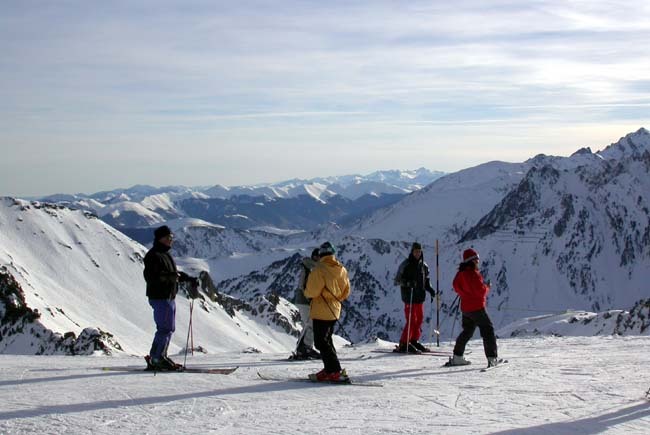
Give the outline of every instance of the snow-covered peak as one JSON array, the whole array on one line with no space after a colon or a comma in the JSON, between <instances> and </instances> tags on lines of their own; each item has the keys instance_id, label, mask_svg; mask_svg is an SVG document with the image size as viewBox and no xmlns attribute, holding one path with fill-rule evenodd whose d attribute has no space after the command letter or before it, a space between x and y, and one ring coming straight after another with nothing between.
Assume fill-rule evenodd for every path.
<instances>
[{"instance_id":1,"label":"snow-covered peak","mask_svg":"<svg viewBox=\"0 0 650 435\"><path fill-rule=\"evenodd\" d=\"M526 163L512 163L493 161L441 177L421 190L415 191L394 205L377 211L353 228L343 230L353 234L387 240L407 240L432 241L438 238L443 238L450 234L454 237L458 237L463 229L477 220L486 213L514 186L523 178L530 165Z\"/></svg>"},{"instance_id":2,"label":"snow-covered peak","mask_svg":"<svg viewBox=\"0 0 650 435\"><path fill-rule=\"evenodd\" d=\"M200 227L213 228L219 230L225 229L225 227L220 225L214 224L200 219L192 218L178 218L166 222L165 224L170 227L173 232L178 232L183 231L191 227Z\"/></svg>"},{"instance_id":3,"label":"snow-covered peak","mask_svg":"<svg viewBox=\"0 0 650 435\"><path fill-rule=\"evenodd\" d=\"M640 128L638 131L628 134L617 142L610 145L603 150L596 153L606 160L619 160L625 157L629 157L633 155L640 155L647 151L650 151L650 132L644 128Z\"/></svg>"},{"instance_id":4,"label":"snow-covered peak","mask_svg":"<svg viewBox=\"0 0 650 435\"><path fill-rule=\"evenodd\" d=\"M141 205L150 210L164 210L171 211L175 209L174 204L170 194L168 193L161 193L159 194L151 195L144 198L140 203Z\"/></svg>"},{"instance_id":5,"label":"snow-covered peak","mask_svg":"<svg viewBox=\"0 0 650 435\"><path fill-rule=\"evenodd\" d=\"M108 222L117 227L122 226L138 227L147 226L151 226L159 224L165 221L165 218L158 213L151 210L139 203L130 201L122 201L113 203L95 211L104 221Z\"/></svg>"}]
</instances>

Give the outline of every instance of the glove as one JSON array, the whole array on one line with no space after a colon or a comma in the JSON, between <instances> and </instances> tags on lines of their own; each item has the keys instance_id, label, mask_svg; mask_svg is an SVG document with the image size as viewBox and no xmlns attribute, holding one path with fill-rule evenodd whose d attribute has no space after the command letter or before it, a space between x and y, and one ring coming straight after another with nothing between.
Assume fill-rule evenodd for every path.
<instances>
[{"instance_id":1,"label":"glove","mask_svg":"<svg viewBox=\"0 0 650 435\"><path fill-rule=\"evenodd\" d=\"M180 271L179 273L178 271L178 277L180 282L190 281L192 278L184 272Z\"/></svg>"}]
</instances>

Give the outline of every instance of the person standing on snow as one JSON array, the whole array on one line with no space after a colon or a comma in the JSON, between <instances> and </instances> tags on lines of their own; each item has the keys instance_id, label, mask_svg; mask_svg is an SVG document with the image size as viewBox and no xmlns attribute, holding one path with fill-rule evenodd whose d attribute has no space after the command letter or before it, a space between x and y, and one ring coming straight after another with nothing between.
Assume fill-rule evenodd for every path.
<instances>
[{"instance_id":1,"label":"person standing on snow","mask_svg":"<svg viewBox=\"0 0 650 435\"><path fill-rule=\"evenodd\" d=\"M198 279L177 270L175 262L169 252L173 243L173 234L168 226L161 226L154 231L154 244L144 257L144 278L146 282L146 295L152 308L156 329L149 355L145 358L148 370L177 370L182 366L174 362L167 356L167 350L175 329L175 316L176 310L175 299L178 289L178 282L191 282L194 289L198 286Z\"/></svg>"},{"instance_id":2,"label":"person standing on snow","mask_svg":"<svg viewBox=\"0 0 650 435\"><path fill-rule=\"evenodd\" d=\"M448 365L466 365L471 363L463 357L467 342L471 339L477 326L483 340L484 351L488 361L488 367L498 365L497 348L497 343L493 325L485 309L487 297L490 288L489 283L485 284L481 274L478 269L479 261L479 254L474 249L468 249L463 252L463 262L460 263L458 271L453 281L453 288L460 298L460 308L462 312L462 330L457 338L453 352Z\"/></svg>"},{"instance_id":3,"label":"person standing on snow","mask_svg":"<svg viewBox=\"0 0 650 435\"><path fill-rule=\"evenodd\" d=\"M301 275L298 287L295 294L294 303L299 310L303 325L303 330L297 342L296 349L292 356L288 359L294 360L321 359L320 353L313 348L314 344L314 340L313 323L310 317L310 300L304 296L304 292L310 272L315 267L319 260L319 249L315 248L312 252L310 257L303 258L301 265Z\"/></svg>"},{"instance_id":4,"label":"person standing on snow","mask_svg":"<svg viewBox=\"0 0 650 435\"><path fill-rule=\"evenodd\" d=\"M347 373L341 368L332 339L334 327L341 314L342 302L348 298L350 293L350 283L347 270L334 256L336 250L330 242L325 242L320 246L319 251L320 260L310 273L304 295L311 299L310 310L310 316L313 321L315 347L320 351L324 365L324 369L314 374L310 374L309 378L316 381L348 381Z\"/></svg>"},{"instance_id":5,"label":"person standing on snow","mask_svg":"<svg viewBox=\"0 0 650 435\"><path fill-rule=\"evenodd\" d=\"M436 294L430 283L429 268L424 260L421 243L413 242L409 257L400 264L395 279L395 284L400 286L406 321L396 352L405 353L409 352L416 353L430 350L419 342L421 335L421 328L424 318L424 304L427 291L432 297Z\"/></svg>"}]
</instances>

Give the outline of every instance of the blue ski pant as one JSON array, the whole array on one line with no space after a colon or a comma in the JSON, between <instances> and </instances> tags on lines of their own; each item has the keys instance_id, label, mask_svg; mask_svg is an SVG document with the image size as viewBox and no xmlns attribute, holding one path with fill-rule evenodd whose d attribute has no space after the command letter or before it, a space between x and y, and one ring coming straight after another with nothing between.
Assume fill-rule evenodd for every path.
<instances>
[{"instance_id":1,"label":"blue ski pant","mask_svg":"<svg viewBox=\"0 0 650 435\"><path fill-rule=\"evenodd\" d=\"M167 350L173 334L175 330L175 315L176 309L175 300L159 299L149 299L149 303L153 309L153 314L156 327L156 331L149 354L152 360L156 360L167 355Z\"/></svg>"}]
</instances>

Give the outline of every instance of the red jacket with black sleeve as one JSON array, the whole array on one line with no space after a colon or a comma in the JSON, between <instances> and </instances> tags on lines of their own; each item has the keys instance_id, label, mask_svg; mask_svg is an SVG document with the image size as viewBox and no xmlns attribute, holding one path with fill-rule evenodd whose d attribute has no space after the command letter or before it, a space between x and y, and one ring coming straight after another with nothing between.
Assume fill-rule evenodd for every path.
<instances>
[{"instance_id":1,"label":"red jacket with black sleeve","mask_svg":"<svg viewBox=\"0 0 650 435\"><path fill-rule=\"evenodd\" d=\"M453 281L453 287L455 291L460 297L460 307L462 312L471 312L480 310L486 307L487 294L490 288L483 282L483 278L478 270L470 269L465 269L457 273Z\"/></svg>"}]
</instances>

